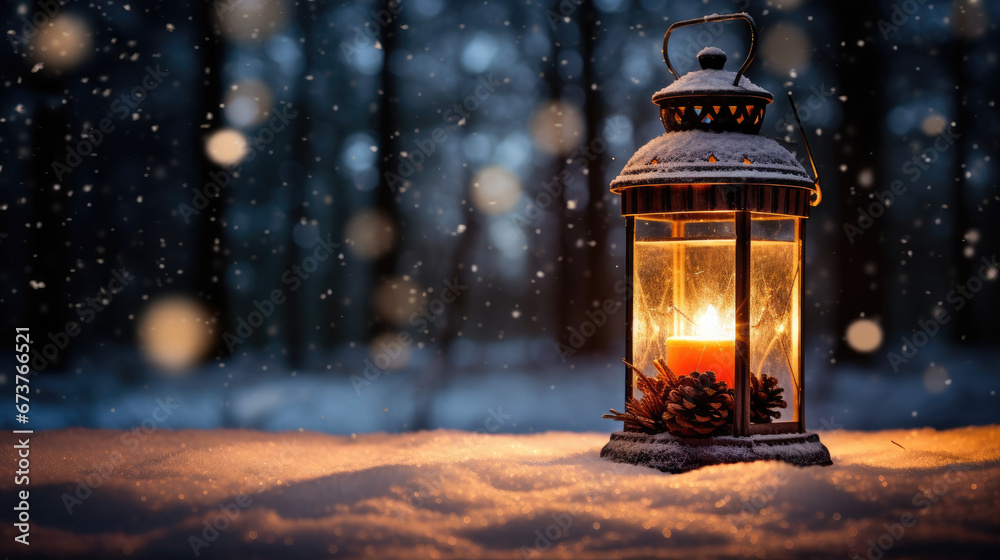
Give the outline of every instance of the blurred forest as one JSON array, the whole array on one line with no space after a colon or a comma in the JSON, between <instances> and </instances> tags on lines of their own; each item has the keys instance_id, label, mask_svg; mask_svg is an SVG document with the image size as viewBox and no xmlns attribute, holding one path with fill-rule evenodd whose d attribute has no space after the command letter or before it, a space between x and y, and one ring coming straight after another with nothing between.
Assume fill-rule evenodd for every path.
<instances>
[{"instance_id":1,"label":"blurred forest","mask_svg":"<svg viewBox=\"0 0 1000 560\"><path fill-rule=\"evenodd\" d=\"M0 291L5 327L30 326L39 345L67 343L44 360L48 371L63 371L84 359L114 361L115 349L143 348L142 361L167 370L248 355L273 367L357 374L364 366L337 353L364 348L381 369L449 369L449 360L471 350L470 368L503 369L512 364L566 368L557 349L615 290L624 273L625 236L618 198L607 187L633 152L663 131L650 95L671 82L660 53L663 33L672 22L713 13L749 11L762 31L757 56L746 76L775 95L761 133L778 138L806 162L784 92L793 92L818 162L825 198L809 219L805 342L810 361L862 364L892 375L888 358L934 319L933 345L963 352L993 351L998 337L996 269L980 270L996 253L1000 236L1000 192L992 159L998 152L1000 115L996 107L1000 3L971 0L878 2L599 0L448 2L441 0L342 2L271 0L55 2L6 2L6 44L0 51L0 213L2 220ZM671 56L681 73L696 68L694 53L711 44L727 51L731 70L747 55L748 32L738 23L687 28L674 34ZM617 360L624 352L624 313L613 315L566 360ZM929 356L898 369L923 371Z\"/></svg>"}]
</instances>

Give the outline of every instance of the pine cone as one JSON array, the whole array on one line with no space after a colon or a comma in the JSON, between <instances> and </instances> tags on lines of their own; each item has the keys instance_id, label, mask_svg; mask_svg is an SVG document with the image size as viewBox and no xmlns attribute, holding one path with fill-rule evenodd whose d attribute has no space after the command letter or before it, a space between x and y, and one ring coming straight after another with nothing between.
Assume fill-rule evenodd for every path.
<instances>
[{"instance_id":1,"label":"pine cone","mask_svg":"<svg viewBox=\"0 0 1000 560\"><path fill-rule=\"evenodd\" d=\"M670 370L665 367L661 360L654 360L654 364L657 368L658 372L657 376L651 378L646 376L641 370L623 360L636 374L635 380L637 386L642 393L641 399L631 399L626 404L626 409L624 413L611 409L609 414L605 414L601 417L625 422L625 428L630 431L638 431L651 434L661 433L667 431L664 419L666 412L666 397L676 384L677 379Z\"/></svg>"},{"instance_id":2,"label":"pine cone","mask_svg":"<svg viewBox=\"0 0 1000 560\"><path fill-rule=\"evenodd\" d=\"M667 411L664 415L664 422L669 432L677 436L690 437L704 437L724 434L731 429L734 400L726 381L716 381L715 373L710 371L703 373L693 372L687 376L680 377L677 384L669 393L666 404Z\"/></svg>"},{"instance_id":3,"label":"pine cone","mask_svg":"<svg viewBox=\"0 0 1000 560\"><path fill-rule=\"evenodd\" d=\"M784 389L777 386L777 378L764 374L758 375L751 374L750 414L752 423L770 423L774 419L780 418L781 414L777 409L786 408L787 404L782 395Z\"/></svg>"}]
</instances>

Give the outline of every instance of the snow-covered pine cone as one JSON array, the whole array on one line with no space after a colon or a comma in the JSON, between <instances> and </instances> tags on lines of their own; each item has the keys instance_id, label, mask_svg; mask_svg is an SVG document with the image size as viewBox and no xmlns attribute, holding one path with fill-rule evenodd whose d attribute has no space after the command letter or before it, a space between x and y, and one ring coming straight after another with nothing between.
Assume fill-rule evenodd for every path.
<instances>
[{"instance_id":1,"label":"snow-covered pine cone","mask_svg":"<svg viewBox=\"0 0 1000 560\"><path fill-rule=\"evenodd\" d=\"M750 408L751 422L756 423L770 423L774 419L780 418L781 414L777 409L787 407L787 403L783 398L783 388L777 386L777 378L764 374L758 375L751 374L751 389Z\"/></svg>"},{"instance_id":2,"label":"snow-covered pine cone","mask_svg":"<svg viewBox=\"0 0 1000 560\"><path fill-rule=\"evenodd\" d=\"M705 437L715 435L722 435L730 431L734 403L730 389L725 381L716 381L716 374L710 371L703 373L693 372L686 376L680 377L676 386L668 394L666 406L667 410L664 414L664 421L669 432L676 436L691 437Z\"/></svg>"}]
</instances>

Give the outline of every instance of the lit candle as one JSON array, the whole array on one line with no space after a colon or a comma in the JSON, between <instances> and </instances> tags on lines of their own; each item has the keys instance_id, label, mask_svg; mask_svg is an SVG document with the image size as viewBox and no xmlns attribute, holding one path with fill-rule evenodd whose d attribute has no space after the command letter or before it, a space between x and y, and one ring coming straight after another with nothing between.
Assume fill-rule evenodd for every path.
<instances>
[{"instance_id":1,"label":"lit candle","mask_svg":"<svg viewBox=\"0 0 1000 560\"><path fill-rule=\"evenodd\" d=\"M700 372L713 371L718 381L726 381L730 388L734 387L735 373L735 336L726 334L721 328L718 314L714 306L709 305L697 322L696 336L675 336L666 338L666 357L667 367L677 376L686 375L694 371Z\"/></svg>"}]
</instances>

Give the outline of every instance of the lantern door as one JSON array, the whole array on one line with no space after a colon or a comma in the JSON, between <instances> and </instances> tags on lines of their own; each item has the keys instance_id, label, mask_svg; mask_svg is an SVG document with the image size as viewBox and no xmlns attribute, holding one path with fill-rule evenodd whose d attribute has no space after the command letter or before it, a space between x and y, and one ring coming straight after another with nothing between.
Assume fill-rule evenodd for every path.
<instances>
[{"instance_id":1,"label":"lantern door","mask_svg":"<svg viewBox=\"0 0 1000 560\"><path fill-rule=\"evenodd\" d=\"M628 218L629 246L628 258L633 290L629 306L629 337L626 360L645 372L655 372L654 360L660 360L676 375L712 371L734 391L735 434L801 432L802 368L800 332L803 218L752 212L713 212L637 214ZM771 408L751 406L751 392L755 389L769 400ZM634 396L634 374L627 370L626 400Z\"/></svg>"}]
</instances>

